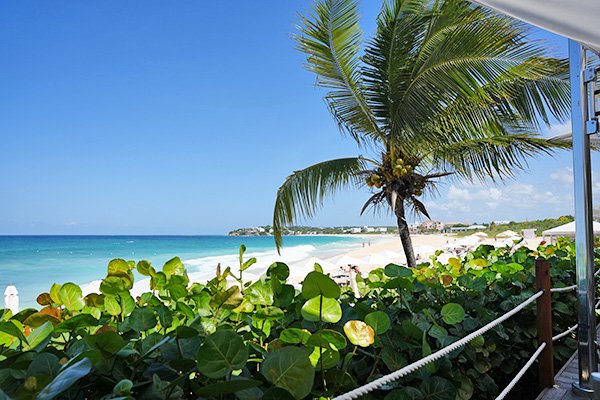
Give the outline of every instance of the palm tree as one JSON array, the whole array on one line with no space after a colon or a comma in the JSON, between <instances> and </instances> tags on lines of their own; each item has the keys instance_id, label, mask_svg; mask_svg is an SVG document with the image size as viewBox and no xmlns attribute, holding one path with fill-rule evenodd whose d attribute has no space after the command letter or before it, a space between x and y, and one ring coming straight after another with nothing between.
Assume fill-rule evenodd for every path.
<instances>
[{"instance_id":1,"label":"palm tree","mask_svg":"<svg viewBox=\"0 0 600 400\"><path fill-rule=\"evenodd\" d=\"M289 176L278 190L274 209L273 226L277 248L281 247L282 229L299 219L312 217L327 198L346 186L369 187L372 193L360 214L370 207L386 207L395 215L403 248L410 268L416 265L406 217L408 211L431 218L420 198L433 190L440 178L451 175L456 179L476 180L503 180L526 168L529 157L569 146L563 142L547 140L537 134L542 124L550 125L551 117L561 121L568 117L569 103L568 69L565 61L548 57L541 42L527 40L527 28L515 20L459 0L394 0L385 2L377 19L377 31L361 53L362 44L357 5L355 0L319 0L310 15L302 16L296 41L299 49L307 55L306 67L317 75L317 85L327 89L326 103L341 131L351 137L363 151L372 155L325 161L295 172Z\"/></svg>"}]
</instances>

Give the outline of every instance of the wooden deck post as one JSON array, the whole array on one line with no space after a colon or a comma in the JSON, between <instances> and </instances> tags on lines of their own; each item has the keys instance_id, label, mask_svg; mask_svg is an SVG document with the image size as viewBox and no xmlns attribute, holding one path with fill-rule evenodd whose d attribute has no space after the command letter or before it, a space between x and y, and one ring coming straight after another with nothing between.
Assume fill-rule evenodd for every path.
<instances>
[{"instance_id":1,"label":"wooden deck post","mask_svg":"<svg viewBox=\"0 0 600 400\"><path fill-rule=\"evenodd\" d=\"M537 322L538 344L546 343L546 347L539 356L538 361L539 368L538 372L540 389L549 388L554 387L554 364L552 334L552 309L550 269L550 264L548 260L542 259L537 259L535 267L535 287L538 291L543 289L544 293L537 300Z\"/></svg>"}]
</instances>

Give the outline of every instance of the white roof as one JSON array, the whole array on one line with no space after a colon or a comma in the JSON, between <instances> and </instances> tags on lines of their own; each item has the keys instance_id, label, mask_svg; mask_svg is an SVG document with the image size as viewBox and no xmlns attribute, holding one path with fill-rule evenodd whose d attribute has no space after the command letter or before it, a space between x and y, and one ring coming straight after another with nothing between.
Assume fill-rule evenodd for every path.
<instances>
[{"instance_id":1,"label":"white roof","mask_svg":"<svg viewBox=\"0 0 600 400\"><path fill-rule=\"evenodd\" d=\"M596 0L472 0L475 2L489 7L502 13L565 37L572 39L595 51L600 53L600 29L598 29L598 18L600 14L600 1Z\"/></svg>"},{"instance_id":2,"label":"white roof","mask_svg":"<svg viewBox=\"0 0 600 400\"><path fill-rule=\"evenodd\" d=\"M543 232L543 236L573 236L575 233L575 221L547 230ZM600 235L600 223L593 221L593 227L594 235Z\"/></svg>"}]
</instances>

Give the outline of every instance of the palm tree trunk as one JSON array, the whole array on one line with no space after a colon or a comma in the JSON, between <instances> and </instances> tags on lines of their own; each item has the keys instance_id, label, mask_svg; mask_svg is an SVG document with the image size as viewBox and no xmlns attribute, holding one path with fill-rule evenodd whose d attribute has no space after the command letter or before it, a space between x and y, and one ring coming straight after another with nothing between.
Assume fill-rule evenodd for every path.
<instances>
[{"instance_id":1,"label":"palm tree trunk","mask_svg":"<svg viewBox=\"0 0 600 400\"><path fill-rule=\"evenodd\" d=\"M407 261L407 266L410 268L415 268L417 266L409 230L405 217L404 201L402 198L398 197L396 201L395 214L397 218L397 222L399 233L403 248Z\"/></svg>"}]
</instances>

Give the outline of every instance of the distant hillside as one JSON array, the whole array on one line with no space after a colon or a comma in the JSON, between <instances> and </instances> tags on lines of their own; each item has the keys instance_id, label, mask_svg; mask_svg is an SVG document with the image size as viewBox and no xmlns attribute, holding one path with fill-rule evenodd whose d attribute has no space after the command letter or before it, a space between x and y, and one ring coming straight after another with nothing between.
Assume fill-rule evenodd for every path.
<instances>
[{"instance_id":1,"label":"distant hillside","mask_svg":"<svg viewBox=\"0 0 600 400\"><path fill-rule=\"evenodd\" d=\"M554 219L535 220L519 222L511 222L507 224L503 224L497 225L493 223L489 224L487 229L483 230L491 236L494 236L506 230L511 230L520 233L524 229L536 229L536 235L541 236L543 231L574 221L574 216L567 215Z\"/></svg>"}]
</instances>

